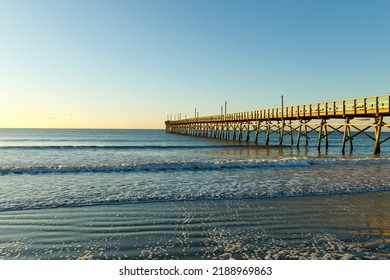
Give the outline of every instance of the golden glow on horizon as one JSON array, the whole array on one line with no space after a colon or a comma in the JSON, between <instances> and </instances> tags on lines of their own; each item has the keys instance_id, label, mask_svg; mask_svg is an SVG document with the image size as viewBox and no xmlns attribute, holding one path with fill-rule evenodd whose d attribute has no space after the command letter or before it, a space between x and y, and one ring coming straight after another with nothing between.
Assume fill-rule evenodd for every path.
<instances>
[{"instance_id":1,"label":"golden glow on horizon","mask_svg":"<svg viewBox=\"0 0 390 280\"><path fill-rule=\"evenodd\" d=\"M151 120L151 121L146 120L142 122L138 122L130 120L121 120L119 119L115 120L113 119L109 120L99 119L95 120L87 119L80 119L68 120L64 118L52 117L52 119L47 121L35 120L33 119L24 121L23 119L18 119L9 123L6 123L2 121L0 123L0 128L89 128L126 129L164 129L164 123L162 120L161 126L156 126L155 121Z\"/></svg>"},{"instance_id":2,"label":"golden glow on horizon","mask_svg":"<svg viewBox=\"0 0 390 280\"><path fill-rule=\"evenodd\" d=\"M122 100L116 101L117 100L102 102L101 100L96 101L101 97L97 95L94 100L86 101L87 98L80 96L79 101L67 100L64 96L59 94L50 96L33 95L28 96L15 94L11 94L0 103L0 128L115 128L124 129L129 128L144 129L161 129L165 127L164 123L166 115L158 111L153 114L149 113L142 108L141 102L131 103Z\"/></svg>"},{"instance_id":3,"label":"golden glow on horizon","mask_svg":"<svg viewBox=\"0 0 390 280\"><path fill-rule=\"evenodd\" d=\"M159 126L156 125L156 121L153 117L149 118L135 118L130 115L124 116L116 116L112 114L107 117L107 114L102 115L92 114L78 114L80 113L68 114L55 113L48 115L47 112L36 113L31 114L27 113L23 113L15 115L0 114L0 128L123 128L121 129L130 128L161 129L164 128L164 119L162 118Z\"/></svg>"}]
</instances>

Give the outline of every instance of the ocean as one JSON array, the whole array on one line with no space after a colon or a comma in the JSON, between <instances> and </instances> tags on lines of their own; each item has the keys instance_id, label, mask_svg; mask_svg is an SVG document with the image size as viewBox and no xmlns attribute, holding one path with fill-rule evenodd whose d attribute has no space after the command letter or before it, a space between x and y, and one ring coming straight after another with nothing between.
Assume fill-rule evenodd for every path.
<instances>
[{"instance_id":1,"label":"ocean","mask_svg":"<svg viewBox=\"0 0 390 280\"><path fill-rule=\"evenodd\" d=\"M312 134L308 148L301 144L300 149L288 146L278 147L276 138L266 147L261 137L258 144L169 134L162 130L41 129L0 129L0 259L247 259L390 259L390 141L382 144L380 155L373 156L373 141L363 135L355 137L353 153L341 154L341 135L330 134L329 150L317 150L316 134ZM383 139L389 135L385 131Z\"/></svg>"}]
</instances>

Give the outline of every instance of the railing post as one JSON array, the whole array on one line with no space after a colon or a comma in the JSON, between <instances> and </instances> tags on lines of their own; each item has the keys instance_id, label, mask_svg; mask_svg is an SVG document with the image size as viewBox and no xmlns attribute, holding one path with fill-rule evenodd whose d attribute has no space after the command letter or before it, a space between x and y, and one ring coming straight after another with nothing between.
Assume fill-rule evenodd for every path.
<instances>
[{"instance_id":1,"label":"railing post","mask_svg":"<svg viewBox=\"0 0 390 280\"><path fill-rule=\"evenodd\" d=\"M354 108L354 113L356 116L356 108L357 110L356 105L356 99L354 99L354 106L353 104Z\"/></svg>"},{"instance_id":2,"label":"railing post","mask_svg":"<svg viewBox=\"0 0 390 280\"><path fill-rule=\"evenodd\" d=\"M364 98L364 114L367 114L367 98Z\"/></svg>"},{"instance_id":3,"label":"railing post","mask_svg":"<svg viewBox=\"0 0 390 280\"><path fill-rule=\"evenodd\" d=\"M390 112L390 96L389 94L387 102L388 112Z\"/></svg>"},{"instance_id":4,"label":"railing post","mask_svg":"<svg viewBox=\"0 0 390 280\"><path fill-rule=\"evenodd\" d=\"M319 118L320 116L320 103L318 103L317 106L317 112Z\"/></svg>"},{"instance_id":5,"label":"railing post","mask_svg":"<svg viewBox=\"0 0 390 280\"><path fill-rule=\"evenodd\" d=\"M375 101L376 105L376 114L380 113L379 112L379 97L376 97L376 103Z\"/></svg>"}]
</instances>

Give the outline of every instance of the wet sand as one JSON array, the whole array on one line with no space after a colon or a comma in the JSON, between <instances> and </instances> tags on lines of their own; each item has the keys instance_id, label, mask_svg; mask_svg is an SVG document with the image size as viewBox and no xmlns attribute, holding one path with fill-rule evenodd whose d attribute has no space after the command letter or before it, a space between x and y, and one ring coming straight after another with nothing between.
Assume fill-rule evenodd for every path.
<instances>
[{"instance_id":1,"label":"wet sand","mask_svg":"<svg viewBox=\"0 0 390 280\"><path fill-rule=\"evenodd\" d=\"M352 194L256 199L230 200L205 200L139 203L29 210L7 211L0 213L0 258L5 259L247 259L390 259L390 192L375 192Z\"/></svg>"}]
</instances>

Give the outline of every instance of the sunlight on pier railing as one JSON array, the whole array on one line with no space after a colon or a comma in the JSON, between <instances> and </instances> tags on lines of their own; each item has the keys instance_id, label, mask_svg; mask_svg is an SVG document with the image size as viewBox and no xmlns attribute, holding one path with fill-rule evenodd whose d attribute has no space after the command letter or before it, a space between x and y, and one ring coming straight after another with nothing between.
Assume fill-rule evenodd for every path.
<instances>
[{"instance_id":1,"label":"sunlight on pier railing","mask_svg":"<svg viewBox=\"0 0 390 280\"><path fill-rule=\"evenodd\" d=\"M265 120L270 119L277 120L303 118L311 119L316 118L343 118L349 116L371 116L379 114L390 115L390 95L385 95L381 96L378 96L345 100L334 101L283 107L259 110L254 110L250 111L225 114L185 119L173 121L166 121L172 124L201 123L227 121L242 121Z\"/></svg>"}]
</instances>

